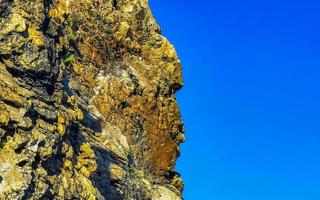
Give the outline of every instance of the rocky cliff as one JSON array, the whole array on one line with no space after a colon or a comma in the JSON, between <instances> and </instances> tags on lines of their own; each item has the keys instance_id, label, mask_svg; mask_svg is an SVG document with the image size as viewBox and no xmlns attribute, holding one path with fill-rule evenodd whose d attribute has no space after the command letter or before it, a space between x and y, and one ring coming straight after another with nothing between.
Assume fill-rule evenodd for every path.
<instances>
[{"instance_id":1,"label":"rocky cliff","mask_svg":"<svg viewBox=\"0 0 320 200\"><path fill-rule=\"evenodd\" d=\"M0 0L0 200L48 199L149 200L180 200L183 183L179 175L174 170L175 162L179 154L179 144L184 141L183 126L174 93L182 86L181 73L181 65L174 48L161 34L159 28L150 11L147 0Z\"/></svg>"}]
</instances>

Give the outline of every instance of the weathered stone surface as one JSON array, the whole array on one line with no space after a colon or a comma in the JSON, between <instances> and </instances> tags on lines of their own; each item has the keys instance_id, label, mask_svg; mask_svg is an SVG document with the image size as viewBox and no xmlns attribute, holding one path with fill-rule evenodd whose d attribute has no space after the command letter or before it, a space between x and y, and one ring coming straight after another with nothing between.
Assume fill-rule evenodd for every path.
<instances>
[{"instance_id":1,"label":"weathered stone surface","mask_svg":"<svg viewBox=\"0 0 320 200\"><path fill-rule=\"evenodd\" d=\"M178 173L174 171L176 159L179 155L179 144L184 141L183 126L174 93L182 86L181 65L174 48L161 34L159 28L150 11L147 0L0 0L0 199L10 200L21 199L125 199L177 200L181 198L183 183Z\"/></svg>"}]
</instances>

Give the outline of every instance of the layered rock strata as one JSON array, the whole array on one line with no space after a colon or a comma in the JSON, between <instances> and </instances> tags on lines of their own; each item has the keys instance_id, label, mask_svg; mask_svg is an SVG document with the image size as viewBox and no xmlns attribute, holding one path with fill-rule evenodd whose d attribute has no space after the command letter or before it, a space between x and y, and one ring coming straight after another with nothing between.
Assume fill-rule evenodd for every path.
<instances>
[{"instance_id":1,"label":"layered rock strata","mask_svg":"<svg viewBox=\"0 0 320 200\"><path fill-rule=\"evenodd\" d=\"M183 183L179 174L174 171L175 163L179 153L179 144L184 141L183 128L175 96L175 92L182 87L181 72L181 65L174 48L161 34L159 28L150 11L147 0L0 0L0 199L8 200L25 199L79 199L172 200L180 200Z\"/></svg>"}]
</instances>

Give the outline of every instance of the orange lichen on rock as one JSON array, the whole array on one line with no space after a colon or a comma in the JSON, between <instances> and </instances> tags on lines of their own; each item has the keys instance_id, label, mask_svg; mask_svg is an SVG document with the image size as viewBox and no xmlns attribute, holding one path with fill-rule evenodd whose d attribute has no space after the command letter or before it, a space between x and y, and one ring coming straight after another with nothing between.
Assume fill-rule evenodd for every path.
<instances>
[{"instance_id":1,"label":"orange lichen on rock","mask_svg":"<svg viewBox=\"0 0 320 200\"><path fill-rule=\"evenodd\" d=\"M98 65L101 65L103 62L103 57L97 49L92 45L87 42L79 45L79 49L81 53L84 57L90 61L94 62Z\"/></svg>"},{"instance_id":2,"label":"orange lichen on rock","mask_svg":"<svg viewBox=\"0 0 320 200\"><path fill-rule=\"evenodd\" d=\"M56 6L57 7L55 7L51 9L50 8L49 15L51 17L58 18L62 21L66 20L65 19L65 15L68 13L69 7L69 0L58 0Z\"/></svg>"}]
</instances>

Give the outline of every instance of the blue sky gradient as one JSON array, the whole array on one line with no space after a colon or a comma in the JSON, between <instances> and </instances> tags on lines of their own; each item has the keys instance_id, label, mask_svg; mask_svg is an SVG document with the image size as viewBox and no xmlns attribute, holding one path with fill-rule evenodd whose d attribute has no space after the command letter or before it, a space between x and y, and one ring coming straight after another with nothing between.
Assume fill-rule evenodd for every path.
<instances>
[{"instance_id":1,"label":"blue sky gradient","mask_svg":"<svg viewBox=\"0 0 320 200\"><path fill-rule=\"evenodd\" d=\"M161 27L163 33L174 45L182 62L185 87L179 91L177 95L186 129L186 141L182 146L182 156L178 159L177 168L185 182L184 200L320 200L320 90L320 1L299 1L279 0L275 1L259 0L226 0L222 1L198 0L149 0L153 13Z\"/></svg>"}]
</instances>

